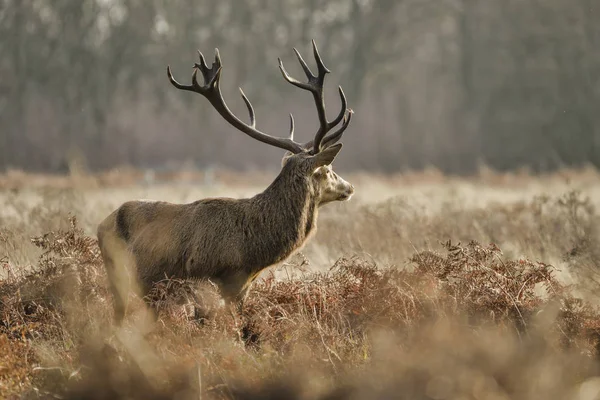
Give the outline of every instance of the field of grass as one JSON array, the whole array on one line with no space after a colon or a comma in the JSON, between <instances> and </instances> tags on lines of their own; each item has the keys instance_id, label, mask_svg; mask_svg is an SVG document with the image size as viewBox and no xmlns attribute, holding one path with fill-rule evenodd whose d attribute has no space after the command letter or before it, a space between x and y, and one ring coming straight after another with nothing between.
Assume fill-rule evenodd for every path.
<instances>
[{"instance_id":1,"label":"field of grass","mask_svg":"<svg viewBox=\"0 0 600 400\"><path fill-rule=\"evenodd\" d=\"M210 282L166 281L154 289L153 300L160 314L156 325L148 325L139 300L121 329L113 327L111 302L95 237L95 226L123 201L139 198L186 202L209 196L247 197L265 188L275 174L218 172L214 183L206 184L201 173L185 172L149 179L136 171L117 171L98 176L49 177L13 172L0 176L0 398L133 399L564 399L591 400L600 398L600 224L600 174L591 169L535 177L524 173L502 175L484 171L471 179L446 177L433 171L395 176L343 175L356 186L356 197L349 202L325 206L320 213L317 234L303 250L284 264L265 271L253 286L241 316L222 306L219 295Z\"/></svg>"}]
</instances>

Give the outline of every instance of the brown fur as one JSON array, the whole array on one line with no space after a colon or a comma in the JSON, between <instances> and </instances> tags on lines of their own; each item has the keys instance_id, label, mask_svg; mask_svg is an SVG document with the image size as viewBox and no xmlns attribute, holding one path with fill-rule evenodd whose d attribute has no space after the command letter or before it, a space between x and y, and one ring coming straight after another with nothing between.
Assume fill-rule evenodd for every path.
<instances>
[{"instance_id":1,"label":"brown fur","mask_svg":"<svg viewBox=\"0 0 600 400\"><path fill-rule=\"evenodd\" d=\"M115 302L115 318L119 323L125 314L129 290L135 290L143 296L147 294L153 284L165 278L183 278L210 279L219 285L226 300L241 304L251 283L263 269L283 261L303 246L315 231L319 206L332 201L349 199L355 189L332 171L330 165L341 148L341 144L336 144L315 155L304 153L286 155L281 172L265 191L247 199L213 198L200 200L187 204L173 204L164 202L132 201L125 203L107 217L98 227L98 238Z\"/></svg>"}]
</instances>

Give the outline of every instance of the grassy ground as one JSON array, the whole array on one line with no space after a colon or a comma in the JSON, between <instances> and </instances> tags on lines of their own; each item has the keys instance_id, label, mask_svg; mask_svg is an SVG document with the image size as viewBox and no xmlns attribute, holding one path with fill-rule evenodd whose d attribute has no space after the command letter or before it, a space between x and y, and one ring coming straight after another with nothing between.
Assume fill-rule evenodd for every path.
<instances>
[{"instance_id":1,"label":"grassy ground","mask_svg":"<svg viewBox=\"0 0 600 400\"><path fill-rule=\"evenodd\" d=\"M357 195L351 202L326 206L320 214L318 233L299 255L267 272L254 285L242 316L220 306L219 294L210 283L170 281L158 286L152 296L160 312L158 324L148 327L139 300L123 329L114 329L111 320L111 302L94 234L96 224L123 201L138 198L185 202L208 196L250 196L265 187L273 176L259 173L238 174L218 172L215 184L206 185L201 174L184 172L151 180L136 171L117 171L99 176L46 177L12 172L0 178L0 398L70 398L243 399L266 398L350 399L396 398L426 399L596 399L600 392L598 294L600 175L588 169L538 177L521 174L501 175L487 172L470 179L447 178L435 172L388 177L369 175L344 176L357 187Z\"/></svg>"}]
</instances>

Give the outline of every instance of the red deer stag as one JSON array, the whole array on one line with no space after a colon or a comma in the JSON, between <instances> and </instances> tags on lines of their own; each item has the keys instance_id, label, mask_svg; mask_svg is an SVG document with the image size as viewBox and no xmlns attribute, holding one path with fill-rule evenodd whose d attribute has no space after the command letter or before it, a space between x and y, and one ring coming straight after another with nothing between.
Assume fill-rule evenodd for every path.
<instances>
[{"instance_id":1,"label":"red deer stag","mask_svg":"<svg viewBox=\"0 0 600 400\"><path fill-rule=\"evenodd\" d=\"M228 123L258 141L286 150L279 175L263 192L246 199L218 198L203 199L187 204L175 204L159 201L127 201L99 224L97 234L101 251L114 301L115 321L119 324L125 315L129 291L135 288L144 297L154 284L165 278L182 278L209 279L218 285L226 301L235 302L240 307L251 284L261 271L284 260L301 248L315 232L318 208L328 202L349 200L354 192L354 187L332 171L331 164L343 146L338 142L353 116L341 87L339 91L342 107L337 117L330 122L326 117L323 89L325 75L330 72L325 66L313 41L313 50L318 72L314 74L295 48L295 53L307 77L307 82L298 81L289 75L279 58L279 67L286 81L311 93L314 98L320 125L313 140L303 144L293 140L294 120L290 113L291 126L288 138L275 137L257 130L254 109L247 97L240 91L249 113L250 124L244 123L229 110L222 96L220 85L222 66L219 52L216 48L215 60L210 68L199 51L200 63L195 63L191 85L183 85L175 80L168 66L167 73L171 84L178 89L199 93L204 96ZM197 79L198 70L203 76L204 84L200 84Z\"/></svg>"}]
</instances>

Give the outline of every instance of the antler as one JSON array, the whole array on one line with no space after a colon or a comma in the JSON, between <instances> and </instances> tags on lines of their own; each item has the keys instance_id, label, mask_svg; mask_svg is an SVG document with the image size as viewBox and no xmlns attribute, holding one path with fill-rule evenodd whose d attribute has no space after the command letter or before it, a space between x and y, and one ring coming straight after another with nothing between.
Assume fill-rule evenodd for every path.
<instances>
[{"instance_id":1,"label":"antler","mask_svg":"<svg viewBox=\"0 0 600 400\"><path fill-rule=\"evenodd\" d=\"M323 90L325 75L331 71L325 66L317 48L315 41L312 39L313 52L317 67L318 74L314 75L296 48L293 49L304 72L308 79L307 83L301 82L290 76L284 67L281 59L278 59L281 72L285 80L290 83L313 94L317 110L320 127L313 139L302 146L307 150L312 147L311 153L315 154L338 141L341 137L349 124L353 113L352 109L347 109L347 101L345 95L341 86L338 87L342 105L340 112L333 121L328 121L326 116ZM342 121L341 127L337 131L326 137L326 134Z\"/></svg>"},{"instance_id":2,"label":"antler","mask_svg":"<svg viewBox=\"0 0 600 400\"><path fill-rule=\"evenodd\" d=\"M239 130L253 138L267 144L287 150L295 154L306 151L315 154L338 141L349 124L353 111L346 108L348 102L340 85L339 89L342 105L341 111L333 121L328 121L326 117L323 93L323 86L325 74L330 72L324 65L313 39L312 43L314 54L317 63L318 75L314 76L298 51L294 48L296 54L304 71L308 78L308 83L301 82L291 77L284 68L281 59L279 59L279 67L286 81L300 88L310 91L313 95L317 109L320 127L316 134L314 139L304 144L293 141L294 129L294 118L290 113L290 132L288 138L275 137L256 129L256 119L253 107L241 88L239 90L248 110L250 121L249 125L245 123L235 116L227 106L221 92L220 85L220 79L222 68L221 58L218 49L215 49L215 60L209 68L202 53L198 51L200 63L194 63L194 68L191 85L183 85L176 81L171 72L170 66L167 66L167 74L170 81L176 88L201 94L206 98L226 121ZM200 85L197 78L198 70L202 73L205 85ZM338 130L328 136L325 135L337 125L342 121L342 125Z\"/></svg>"},{"instance_id":3,"label":"antler","mask_svg":"<svg viewBox=\"0 0 600 400\"><path fill-rule=\"evenodd\" d=\"M293 153L299 153L305 150L302 144L298 143L293 140L294 128L294 119L290 113L290 132L288 138L282 138L271 136L256 129L256 119L254 109L252 105L240 87L239 91L247 107L249 113L250 121L249 125L245 123L235 116L227 106L221 92L220 85L220 79L222 68L221 58L218 49L215 49L215 60L209 68L202 53L198 51L200 63L194 63L194 71L192 77L192 85L185 85L181 84L174 79L169 65L167 68L167 74L170 81L176 88L201 94L206 98L226 121L239 130L245 133L251 137L264 143L287 150ZM204 80L204 85L200 85L197 78L198 70L202 73Z\"/></svg>"}]
</instances>

